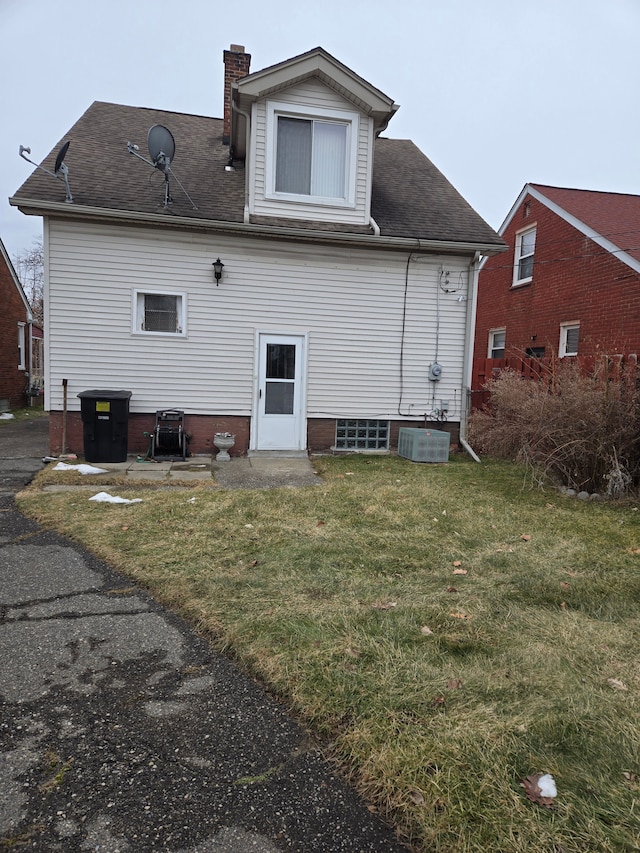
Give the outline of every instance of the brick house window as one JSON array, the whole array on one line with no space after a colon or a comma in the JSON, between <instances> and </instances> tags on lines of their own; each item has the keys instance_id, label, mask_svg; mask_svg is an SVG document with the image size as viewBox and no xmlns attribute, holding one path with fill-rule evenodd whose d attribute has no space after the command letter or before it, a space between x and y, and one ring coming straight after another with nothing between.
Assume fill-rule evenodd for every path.
<instances>
[{"instance_id":1,"label":"brick house window","mask_svg":"<svg viewBox=\"0 0 640 853\"><path fill-rule=\"evenodd\" d=\"M525 353L526 357L541 359L545 357L545 347L527 347Z\"/></svg>"},{"instance_id":2,"label":"brick house window","mask_svg":"<svg viewBox=\"0 0 640 853\"><path fill-rule=\"evenodd\" d=\"M578 355L579 337L579 323L569 323L560 325L559 357L574 356Z\"/></svg>"},{"instance_id":3,"label":"brick house window","mask_svg":"<svg viewBox=\"0 0 640 853\"><path fill-rule=\"evenodd\" d=\"M514 267L513 286L524 284L532 281L536 235L536 228L532 227L517 233L514 257Z\"/></svg>"},{"instance_id":4,"label":"brick house window","mask_svg":"<svg viewBox=\"0 0 640 853\"><path fill-rule=\"evenodd\" d=\"M488 358L499 359L504 358L505 354L506 334L506 328L494 329L489 332L488 354Z\"/></svg>"},{"instance_id":5,"label":"brick house window","mask_svg":"<svg viewBox=\"0 0 640 853\"><path fill-rule=\"evenodd\" d=\"M18 349L18 370L26 370L26 324L22 322L18 322L18 329L17 343Z\"/></svg>"}]
</instances>

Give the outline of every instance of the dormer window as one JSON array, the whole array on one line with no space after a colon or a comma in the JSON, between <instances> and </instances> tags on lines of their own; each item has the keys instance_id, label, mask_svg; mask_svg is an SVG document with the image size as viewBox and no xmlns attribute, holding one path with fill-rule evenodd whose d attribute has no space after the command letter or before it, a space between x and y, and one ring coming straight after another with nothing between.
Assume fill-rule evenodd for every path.
<instances>
[{"instance_id":1,"label":"dormer window","mask_svg":"<svg viewBox=\"0 0 640 853\"><path fill-rule=\"evenodd\" d=\"M342 123L278 116L276 168L276 192L344 199L346 194L345 179L348 124Z\"/></svg>"},{"instance_id":2,"label":"dormer window","mask_svg":"<svg viewBox=\"0 0 640 853\"><path fill-rule=\"evenodd\" d=\"M268 115L268 137L273 147L271 156L268 160L267 188L270 198L318 204L352 206L355 202L355 180L358 114L340 111L339 115L328 116L318 109L306 108L304 114L293 110L289 104L271 104Z\"/></svg>"}]
</instances>

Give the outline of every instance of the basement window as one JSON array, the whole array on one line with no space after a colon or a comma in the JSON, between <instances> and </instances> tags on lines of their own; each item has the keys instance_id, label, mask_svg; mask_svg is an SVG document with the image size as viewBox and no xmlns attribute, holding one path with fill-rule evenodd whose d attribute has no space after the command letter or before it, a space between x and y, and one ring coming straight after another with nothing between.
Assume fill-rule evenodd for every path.
<instances>
[{"instance_id":1,"label":"basement window","mask_svg":"<svg viewBox=\"0 0 640 853\"><path fill-rule=\"evenodd\" d=\"M338 419L336 423L336 431L335 450L364 451L375 451L388 450L389 444L389 421L383 420Z\"/></svg>"},{"instance_id":2,"label":"basement window","mask_svg":"<svg viewBox=\"0 0 640 853\"><path fill-rule=\"evenodd\" d=\"M134 291L133 320L133 333L156 335L184 335L186 326L185 320L186 314L186 297L184 293L166 292L148 292Z\"/></svg>"}]
</instances>

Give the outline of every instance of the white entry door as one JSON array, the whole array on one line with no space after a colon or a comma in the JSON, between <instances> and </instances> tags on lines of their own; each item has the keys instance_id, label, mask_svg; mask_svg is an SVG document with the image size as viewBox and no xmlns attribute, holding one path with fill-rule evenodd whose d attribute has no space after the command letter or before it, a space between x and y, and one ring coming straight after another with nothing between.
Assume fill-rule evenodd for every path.
<instances>
[{"instance_id":1,"label":"white entry door","mask_svg":"<svg viewBox=\"0 0 640 853\"><path fill-rule=\"evenodd\" d=\"M306 450L306 430L304 385L306 352L304 336L259 333L257 408L254 441L254 448L258 450Z\"/></svg>"}]
</instances>

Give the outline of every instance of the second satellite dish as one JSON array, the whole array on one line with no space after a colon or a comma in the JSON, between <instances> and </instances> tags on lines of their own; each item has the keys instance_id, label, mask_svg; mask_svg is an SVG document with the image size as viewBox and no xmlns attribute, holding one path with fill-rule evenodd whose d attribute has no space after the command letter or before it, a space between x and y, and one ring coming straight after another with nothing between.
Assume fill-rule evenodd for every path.
<instances>
[{"instance_id":1,"label":"second satellite dish","mask_svg":"<svg viewBox=\"0 0 640 853\"><path fill-rule=\"evenodd\" d=\"M198 209L170 167L175 155L175 143L172 133L164 126L157 124L150 128L147 135L147 145L151 161L147 159L138 153L139 147L131 142L127 142L128 152L161 171L165 176L164 208L173 202L169 190L169 174L173 176L180 187L195 209Z\"/></svg>"}]
</instances>

